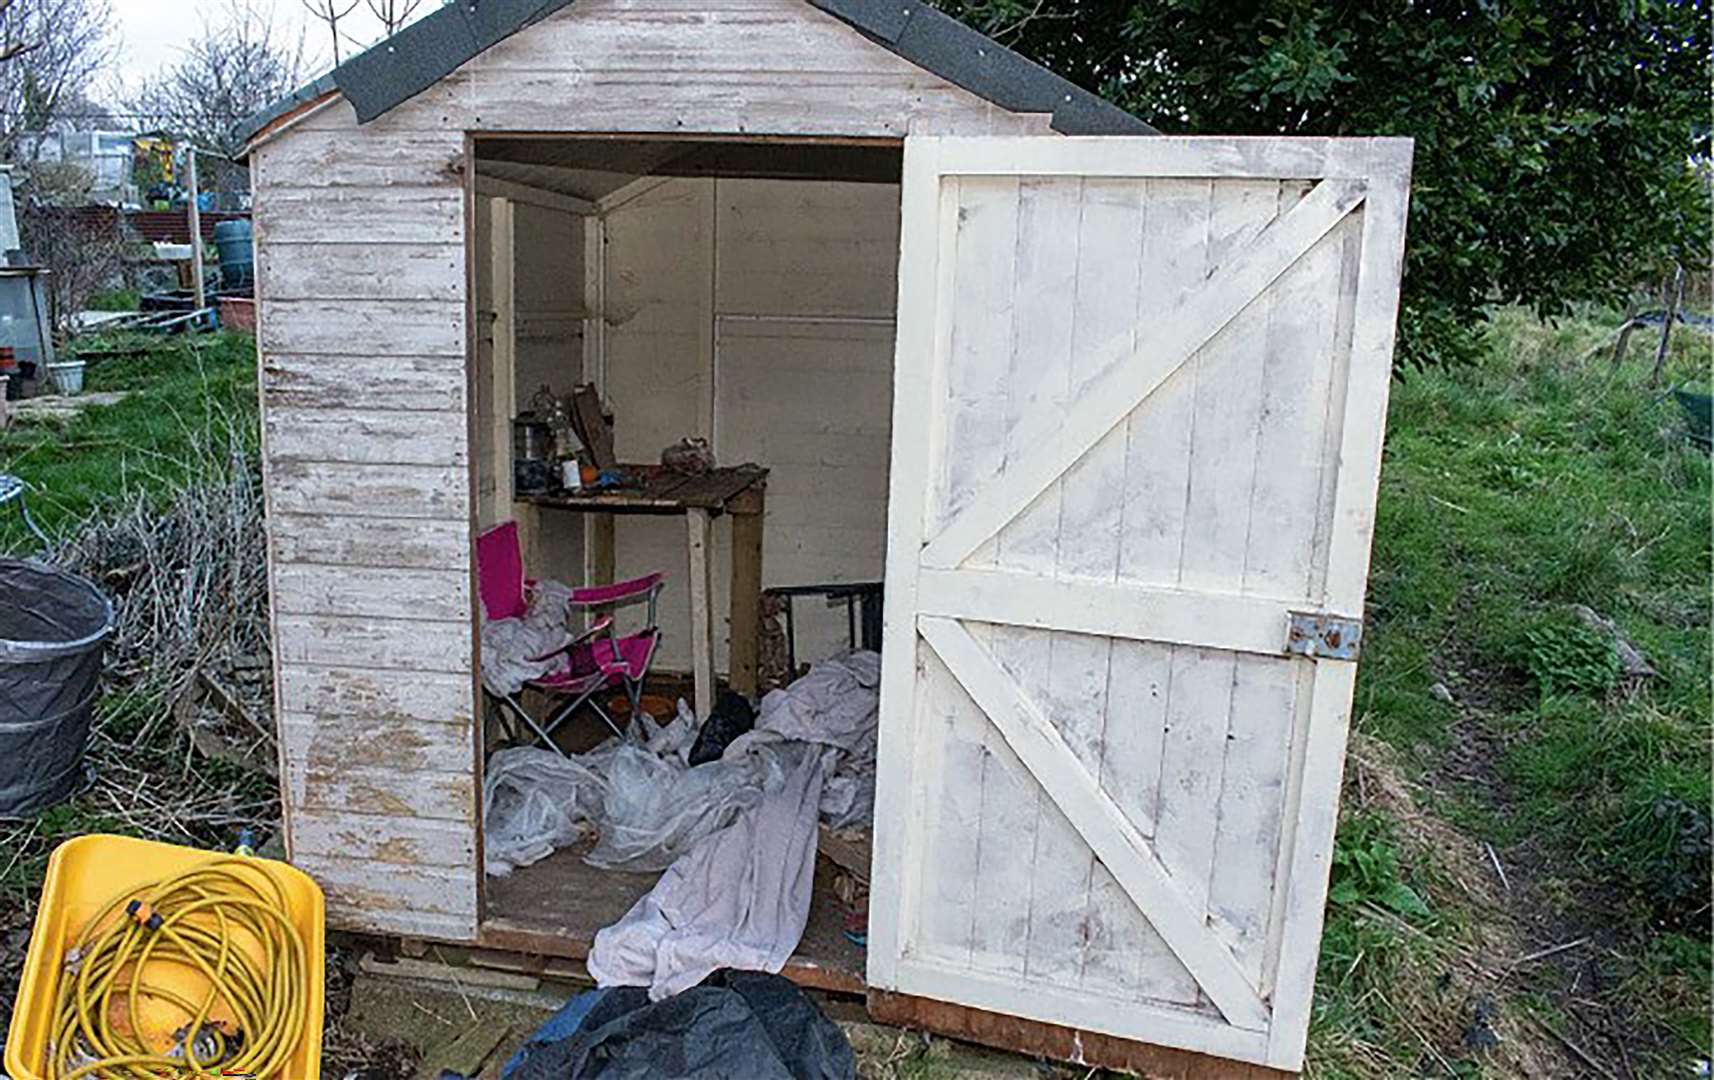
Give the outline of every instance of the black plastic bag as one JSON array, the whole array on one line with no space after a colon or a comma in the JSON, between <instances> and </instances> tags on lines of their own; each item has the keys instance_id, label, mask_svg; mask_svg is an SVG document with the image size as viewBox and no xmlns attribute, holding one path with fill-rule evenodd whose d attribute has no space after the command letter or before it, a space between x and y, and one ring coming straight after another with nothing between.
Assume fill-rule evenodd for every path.
<instances>
[{"instance_id":1,"label":"black plastic bag","mask_svg":"<svg viewBox=\"0 0 1714 1080\"><path fill-rule=\"evenodd\" d=\"M701 728L689 754L688 763L692 767L721 758L727 746L741 735L753 729L756 713L747 699L734 691L726 690L721 693L710 715Z\"/></svg>"},{"instance_id":2,"label":"black plastic bag","mask_svg":"<svg viewBox=\"0 0 1714 1080\"><path fill-rule=\"evenodd\" d=\"M508 1080L855 1080L855 1057L842 1031L795 985L779 975L722 969L694 988L653 1004L643 988L617 988L607 991L587 1014L575 1034L559 1042L531 1047Z\"/></svg>"}]
</instances>

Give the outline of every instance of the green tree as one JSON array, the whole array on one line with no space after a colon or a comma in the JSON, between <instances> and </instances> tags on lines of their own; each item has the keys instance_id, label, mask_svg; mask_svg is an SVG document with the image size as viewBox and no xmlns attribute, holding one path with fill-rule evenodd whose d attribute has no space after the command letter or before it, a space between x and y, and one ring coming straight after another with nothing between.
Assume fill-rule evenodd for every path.
<instances>
[{"instance_id":1,"label":"green tree","mask_svg":"<svg viewBox=\"0 0 1714 1080\"><path fill-rule=\"evenodd\" d=\"M1401 331L1401 359L1408 363L1440 363L1469 356L1490 303L1520 301L1549 316L1580 300L1616 301L1676 259L1707 266L1710 213L1706 185L1691 163L1709 158L1710 0L1333 0L940 0L951 12L1170 133L1412 136L1417 144Z\"/></svg>"}]
</instances>

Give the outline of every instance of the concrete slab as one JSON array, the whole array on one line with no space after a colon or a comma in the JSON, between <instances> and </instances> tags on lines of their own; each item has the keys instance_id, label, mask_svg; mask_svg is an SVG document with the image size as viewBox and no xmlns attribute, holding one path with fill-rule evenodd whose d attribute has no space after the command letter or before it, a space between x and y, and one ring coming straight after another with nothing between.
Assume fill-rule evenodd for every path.
<instances>
[{"instance_id":1,"label":"concrete slab","mask_svg":"<svg viewBox=\"0 0 1714 1080\"><path fill-rule=\"evenodd\" d=\"M129 395L130 391L87 392L76 395L45 395L6 403L13 423L47 422L60 422L71 419L89 407L111 405L121 401Z\"/></svg>"}]
</instances>

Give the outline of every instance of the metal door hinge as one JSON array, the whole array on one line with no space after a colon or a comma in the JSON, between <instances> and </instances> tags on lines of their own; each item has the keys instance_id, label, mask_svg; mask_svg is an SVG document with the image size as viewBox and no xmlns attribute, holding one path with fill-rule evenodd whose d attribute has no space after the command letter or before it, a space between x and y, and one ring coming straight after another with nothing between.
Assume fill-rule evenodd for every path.
<instances>
[{"instance_id":1,"label":"metal door hinge","mask_svg":"<svg viewBox=\"0 0 1714 1080\"><path fill-rule=\"evenodd\" d=\"M1362 638L1363 626L1362 620L1321 613L1305 612L1291 612L1285 652L1314 658L1348 660L1357 660Z\"/></svg>"}]
</instances>

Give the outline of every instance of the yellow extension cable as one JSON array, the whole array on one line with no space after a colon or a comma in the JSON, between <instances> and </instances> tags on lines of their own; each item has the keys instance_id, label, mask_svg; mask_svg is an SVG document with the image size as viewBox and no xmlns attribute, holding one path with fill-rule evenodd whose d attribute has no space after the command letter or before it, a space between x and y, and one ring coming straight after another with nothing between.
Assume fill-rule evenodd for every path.
<instances>
[{"instance_id":1,"label":"yellow extension cable","mask_svg":"<svg viewBox=\"0 0 1714 1080\"><path fill-rule=\"evenodd\" d=\"M274 1080L305 1034L307 954L280 885L245 857L219 856L200 866L117 896L86 924L75 943L60 990L45 1075L46 1080L129 1078L136 1080L237 1075ZM191 1019L178 1031L177 1046L163 1048L145 1043L145 1014L151 999L175 1007ZM200 1002L150 979L170 967L189 969L208 982Z\"/></svg>"}]
</instances>

